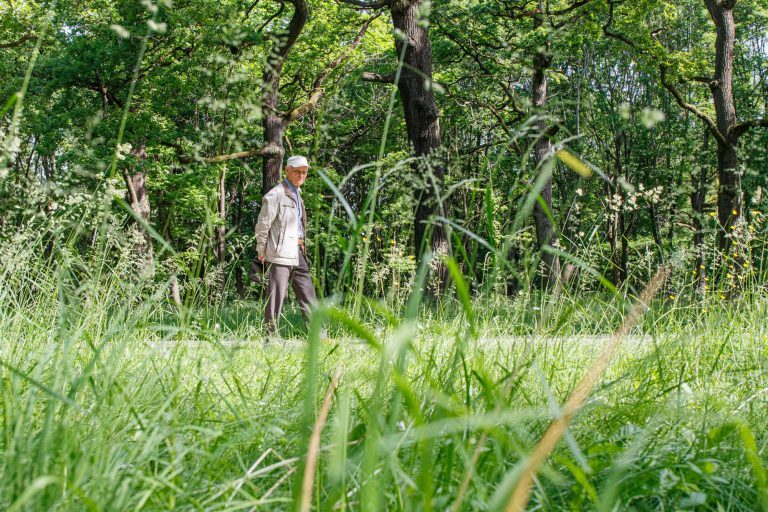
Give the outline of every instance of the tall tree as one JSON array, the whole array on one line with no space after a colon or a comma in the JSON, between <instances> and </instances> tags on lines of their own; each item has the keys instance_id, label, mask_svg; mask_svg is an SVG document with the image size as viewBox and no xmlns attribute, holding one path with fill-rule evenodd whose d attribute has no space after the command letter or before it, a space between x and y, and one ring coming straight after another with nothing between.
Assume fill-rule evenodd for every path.
<instances>
[{"instance_id":1,"label":"tall tree","mask_svg":"<svg viewBox=\"0 0 768 512\"><path fill-rule=\"evenodd\" d=\"M443 188L445 171L444 155L440 154L441 141L440 114L435 97L433 74L432 47L428 31L428 12L432 2L417 0L341 0L360 9L379 9L387 6L390 12L395 35L395 48L398 58L402 57L402 65L399 71L383 76L364 75L367 79L381 82L396 83L403 107L409 145L415 160L411 168L418 178L414 192L417 204L414 221L414 240L416 252L420 257L427 248L435 253L448 254L450 244L443 224L434 222L433 216L443 213L440 195ZM445 269L441 265L438 277L442 287L446 282Z\"/></svg>"},{"instance_id":2,"label":"tall tree","mask_svg":"<svg viewBox=\"0 0 768 512\"><path fill-rule=\"evenodd\" d=\"M263 71L262 84L263 89L262 110L263 139L265 146L262 168L262 193L266 193L280 181L282 172L282 165L284 152L283 145L283 136L287 125L290 120L279 112L279 89L281 74L285 61L306 23L308 15L308 6L306 0L289 0L294 7L294 11L285 34L277 38L272 48Z\"/></svg>"},{"instance_id":3,"label":"tall tree","mask_svg":"<svg viewBox=\"0 0 768 512\"><path fill-rule=\"evenodd\" d=\"M403 37L395 37L395 46L398 55L403 55L403 65L397 85L402 102L409 140L414 155L421 158L414 163L414 171L422 173L423 183L416 191L417 207L414 222L415 245L419 255L426 247L436 253L448 253L448 242L446 232L441 223L429 224L434 215L440 213L439 195L443 187L445 169L444 156L439 154L441 139L438 108L435 98L432 71L432 52L430 39L426 27L426 20L421 10L425 3L420 0L392 0L390 7L394 29ZM425 240L428 231L432 231L430 239Z\"/></svg>"},{"instance_id":4,"label":"tall tree","mask_svg":"<svg viewBox=\"0 0 768 512\"><path fill-rule=\"evenodd\" d=\"M611 28L617 4L616 0L609 0L609 17L604 27L606 35L619 39L649 56L658 66L661 84L672 94L679 107L689 111L702 121L717 142L717 167L718 181L717 204L719 226L718 235L718 248L722 256L734 262L734 274L742 272L746 256L744 248L734 244L734 238L744 223L742 177L739 167L738 142L743 135L754 127L768 127L768 118L753 119L739 122L733 92L736 23L733 10L737 5L737 0L702 0L715 29L714 50L714 64L706 75L695 75L674 64L670 51L662 43L662 29L655 29L644 34L646 39L651 38L653 42L645 47L626 35L614 32ZM710 89L710 97L715 113L714 119L703 109L688 100L678 88L678 84L693 83L704 83Z\"/></svg>"},{"instance_id":5,"label":"tall tree","mask_svg":"<svg viewBox=\"0 0 768 512\"><path fill-rule=\"evenodd\" d=\"M126 200L138 218L147 223L149 222L151 207L146 185L146 174L141 166L148 158L145 145L142 144L130 151L132 163L137 163L132 168L124 170L123 175L127 190L126 195ZM134 251L139 262L139 274L152 268L154 261L153 246L151 236L144 226L135 226L138 240L134 241Z\"/></svg>"},{"instance_id":6,"label":"tall tree","mask_svg":"<svg viewBox=\"0 0 768 512\"><path fill-rule=\"evenodd\" d=\"M263 143L260 147L250 150L204 158L204 162L217 163L235 159L246 159L262 156L262 193L265 194L280 181L284 152L284 134L290 124L316 108L324 93L324 83L329 74L346 61L361 42L371 20L367 20L360 29L357 35L344 52L328 63L315 77L309 95L304 103L287 111L280 111L280 85L283 68L290 53L300 36L307 22L309 10L307 0L287 0L293 5L294 10L286 29L273 37L274 41L265 65L262 77L262 98L261 105L262 113ZM274 16L278 16L283 12L284 2L279 1L279 12Z\"/></svg>"},{"instance_id":7,"label":"tall tree","mask_svg":"<svg viewBox=\"0 0 768 512\"><path fill-rule=\"evenodd\" d=\"M567 2L561 2L546 0L537 0L536 8L532 15L533 31L541 36L534 41L541 41L540 45L533 49L531 87L531 101L535 114L541 118L536 122L539 132L534 148L534 160L540 173L549 173L540 193L541 200L534 204L534 221L537 244L540 251L545 245L557 245L558 235L553 221L554 215L552 196L553 181L550 169L543 165L546 160L553 157L551 136L558 128L546 122L548 81L547 76L553 61L552 49L554 36L567 34L566 27L574 25L582 20L587 10L582 8L593 0L571 0ZM542 280L544 287L553 287L560 278L560 261L557 255L544 251L541 255L543 266ZM527 2L523 2L518 8L518 16L525 16Z\"/></svg>"},{"instance_id":8,"label":"tall tree","mask_svg":"<svg viewBox=\"0 0 768 512\"><path fill-rule=\"evenodd\" d=\"M534 219L537 245L540 250L546 245L556 244L557 236L553 220L552 183L551 171L545 167L545 161L552 157L552 145L546 121L544 120L547 96L547 68L551 65L550 45L547 37L546 43L535 52L533 59L533 72L531 82L532 105L540 118L537 122L539 133L534 149L536 167L543 173L549 173L540 194L541 202L537 201L534 205ZM543 252L541 256L543 265L543 271L542 280L544 287L553 287L557 281L560 273L560 264L558 256L549 252ZM541 31L544 27L544 0L538 0L536 12L533 16L533 25L534 31Z\"/></svg>"}]
</instances>

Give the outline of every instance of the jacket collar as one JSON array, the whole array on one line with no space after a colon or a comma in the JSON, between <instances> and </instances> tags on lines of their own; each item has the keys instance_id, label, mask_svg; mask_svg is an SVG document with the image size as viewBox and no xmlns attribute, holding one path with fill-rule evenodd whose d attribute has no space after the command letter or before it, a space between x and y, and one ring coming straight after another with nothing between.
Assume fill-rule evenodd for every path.
<instances>
[{"instance_id":1,"label":"jacket collar","mask_svg":"<svg viewBox=\"0 0 768 512\"><path fill-rule=\"evenodd\" d=\"M292 191L287 179L286 179L281 182L281 183L284 189L284 193L292 200L296 203L296 198L293 191Z\"/></svg>"},{"instance_id":2,"label":"jacket collar","mask_svg":"<svg viewBox=\"0 0 768 512\"><path fill-rule=\"evenodd\" d=\"M285 193L290 199L296 203L296 197L289 186L287 178L281 182ZM301 220L303 229L306 237L307 230L307 226L306 209L304 206L303 199L302 201L300 197L301 203Z\"/></svg>"},{"instance_id":3,"label":"jacket collar","mask_svg":"<svg viewBox=\"0 0 768 512\"><path fill-rule=\"evenodd\" d=\"M284 178L283 183L293 192L301 192L301 188L293 185L288 178Z\"/></svg>"}]
</instances>

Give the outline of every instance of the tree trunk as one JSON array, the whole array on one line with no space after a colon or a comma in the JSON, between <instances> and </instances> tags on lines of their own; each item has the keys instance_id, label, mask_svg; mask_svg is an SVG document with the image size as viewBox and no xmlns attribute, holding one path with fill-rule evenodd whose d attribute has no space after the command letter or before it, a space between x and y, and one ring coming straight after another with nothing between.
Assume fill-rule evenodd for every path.
<instances>
[{"instance_id":1,"label":"tree trunk","mask_svg":"<svg viewBox=\"0 0 768 512\"><path fill-rule=\"evenodd\" d=\"M735 30L733 14L734 0L704 0L716 28L714 80L711 87L715 108L717 129L726 141L718 141L717 155L719 187L718 194L718 216L720 227L718 234L718 246L723 257L732 251L733 243L732 231L742 220L742 203L741 176L738 170L738 159L736 145L737 140L733 133L736 122L736 114L732 88ZM736 258L741 263L742 254ZM742 269L736 268L736 272Z\"/></svg>"},{"instance_id":2,"label":"tree trunk","mask_svg":"<svg viewBox=\"0 0 768 512\"><path fill-rule=\"evenodd\" d=\"M171 246L173 245L173 240L171 236L171 224L172 214L171 207L165 194L161 192L157 201L156 220L158 227L162 226L160 229L160 234L167 243ZM182 305L179 282L178 281L178 270L174 265L171 269L172 275L170 279L170 297L176 307L180 308ZM180 172L179 168L172 168L170 172L173 174Z\"/></svg>"},{"instance_id":3,"label":"tree trunk","mask_svg":"<svg viewBox=\"0 0 768 512\"><path fill-rule=\"evenodd\" d=\"M692 179L693 191L690 197L692 210L693 240L693 244L696 257L695 259L694 280L696 291L699 296L703 296L705 292L706 276L706 271L704 249L704 214L705 200L707 188L706 173L706 165L701 165L698 175L692 174ZM707 144L708 132L705 132L705 149Z\"/></svg>"},{"instance_id":4,"label":"tree trunk","mask_svg":"<svg viewBox=\"0 0 768 512\"><path fill-rule=\"evenodd\" d=\"M622 209L619 213L619 227L618 231L621 244L621 249L619 261L619 282L622 283L627 279L628 275L628 230L626 221L627 217Z\"/></svg>"},{"instance_id":5,"label":"tree trunk","mask_svg":"<svg viewBox=\"0 0 768 512\"><path fill-rule=\"evenodd\" d=\"M178 309L182 306L182 302L180 292L180 290L177 277L174 275L171 279L171 297L174 304Z\"/></svg>"},{"instance_id":6,"label":"tree trunk","mask_svg":"<svg viewBox=\"0 0 768 512\"><path fill-rule=\"evenodd\" d=\"M659 254L659 264L664 264L664 255L663 242L659 228L658 223L658 213L656 205L650 204L648 207L648 212L651 226L651 230L653 238Z\"/></svg>"},{"instance_id":7,"label":"tree trunk","mask_svg":"<svg viewBox=\"0 0 768 512\"><path fill-rule=\"evenodd\" d=\"M54 179L56 172L56 159L55 153L48 156L44 156L42 159L42 164L44 175L45 181L50 181Z\"/></svg>"},{"instance_id":8,"label":"tree trunk","mask_svg":"<svg viewBox=\"0 0 768 512\"><path fill-rule=\"evenodd\" d=\"M546 209L537 201L534 205L534 218L537 246L540 251L544 245L556 245L557 235L551 218L553 214L552 203L552 177L550 173L540 194ZM537 51L533 59L532 94L532 100L535 113L541 117L544 113L547 96L547 85L546 70L550 64L550 57L544 52L548 51L548 45L541 51ZM540 172L551 172L543 166L544 161L551 156L552 143L546 133L548 128L544 120L540 119L537 123L539 137L535 145L535 164ZM551 289L555 286L560 275L560 264L558 256L541 251L542 269L542 288ZM540 28L543 24L543 8L541 0L538 4L538 11L534 18L534 29Z\"/></svg>"},{"instance_id":9,"label":"tree trunk","mask_svg":"<svg viewBox=\"0 0 768 512\"><path fill-rule=\"evenodd\" d=\"M607 227L607 237L609 241L610 251L610 264L612 273L613 285L618 286L621 281L621 275L620 266L621 268L619 245L620 205L617 210L612 208L613 201L609 199L609 213ZM607 185L608 194L612 196L612 189Z\"/></svg>"},{"instance_id":10,"label":"tree trunk","mask_svg":"<svg viewBox=\"0 0 768 512\"><path fill-rule=\"evenodd\" d=\"M226 172L227 166L225 164L220 166L220 171L217 189L218 198L217 205L217 212L218 222L215 231L215 252L218 264L222 267L221 284L222 294L226 288L226 273L223 268L226 262L227 249L226 244L226 221L227 217L226 202Z\"/></svg>"},{"instance_id":11,"label":"tree trunk","mask_svg":"<svg viewBox=\"0 0 768 512\"><path fill-rule=\"evenodd\" d=\"M614 286L618 286L622 283L625 265L623 261L624 246L622 240L624 233L624 208L625 194L619 183L623 172L622 157L622 143L624 134L620 132L614 138L613 158L615 169L613 184L606 183L606 191L608 195L609 213L607 229L610 248L610 261Z\"/></svg>"},{"instance_id":12,"label":"tree trunk","mask_svg":"<svg viewBox=\"0 0 768 512\"><path fill-rule=\"evenodd\" d=\"M127 187L126 200L134 212L147 223L149 220L151 209L149 199L146 187L146 177L143 171L137 170L132 174L124 173L124 177ZM140 234L134 246L134 251L140 262L139 274L153 267L153 248L151 236L143 226L135 224L130 229L137 229ZM147 156L145 146L141 145L131 151L131 155L140 160L146 160Z\"/></svg>"},{"instance_id":13,"label":"tree trunk","mask_svg":"<svg viewBox=\"0 0 768 512\"><path fill-rule=\"evenodd\" d=\"M734 244L734 240L730 234L741 220L742 214L742 203L741 176L737 170L737 156L736 147L731 144L719 144L717 153L719 186L718 197L718 220L721 228L718 233L718 245L722 255L727 255L731 250Z\"/></svg>"},{"instance_id":14,"label":"tree trunk","mask_svg":"<svg viewBox=\"0 0 768 512\"><path fill-rule=\"evenodd\" d=\"M432 83L432 53L430 40L427 31L420 25L417 16L421 0L392 0L391 12L394 28L404 35L404 41L396 35L395 44L398 56L402 54L404 45L406 45L402 70L397 84L403 107L408 136L413 154L419 158L413 165L414 172L421 174L423 186L417 186L414 192L417 202L414 230L416 252L420 256L427 245L426 237L430 235L429 248L436 254L448 254L449 244L446 232L441 223L429 224L434 215L442 213L438 195L443 185L445 167L438 154L441 143L439 116ZM441 265L438 275L442 288L446 283L445 268Z\"/></svg>"},{"instance_id":15,"label":"tree trunk","mask_svg":"<svg viewBox=\"0 0 768 512\"><path fill-rule=\"evenodd\" d=\"M285 129L285 125L283 119L275 113L277 106L277 87L275 87L275 92L265 96L263 104L265 114L262 122L263 126L264 143L278 150L264 155L262 162L262 194L265 194L281 181L284 151L283 144L283 137Z\"/></svg>"},{"instance_id":16,"label":"tree trunk","mask_svg":"<svg viewBox=\"0 0 768 512\"><path fill-rule=\"evenodd\" d=\"M265 194L281 180L284 150L283 145L283 136L288 122L279 113L279 86L283 65L287 56L302 30L308 19L308 6L306 0L288 0L294 5L294 11L285 33L275 41L265 65L262 77L262 122L264 143L270 150L264 153L262 167L262 193Z\"/></svg>"},{"instance_id":17,"label":"tree trunk","mask_svg":"<svg viewBox=\"0 0 768 512\"><path fill-rule=\"evenodd\" d=\"M243 173L239 172L235 190L236 198L236 203L234 225L237 232L239 232L242 224L244 195L243 186ZM235 288L239 298L245 298L246 292L243 267L238 263L235 268ZM241 250L235 257L237 262L239 263L244 252Z\"/></svg>"}]
</instances>

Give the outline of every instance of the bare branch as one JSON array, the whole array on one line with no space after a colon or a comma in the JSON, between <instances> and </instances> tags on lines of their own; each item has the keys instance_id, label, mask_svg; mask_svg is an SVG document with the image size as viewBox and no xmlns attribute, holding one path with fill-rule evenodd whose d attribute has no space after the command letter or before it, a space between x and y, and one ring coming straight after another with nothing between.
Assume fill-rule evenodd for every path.
<instances>
[{"instance_id":1,"label":"bare branch","mask_svg":"<svg viewBox=\"0 0 768 512\"><path fill-rule=\"evenodd\" d=\"M191 163L196 161L204 163L220 163L232 160L241 160L259 156L276 155L280 154L283 150L279 146L268 144L262 147L250 150L196 159L187 155L179 155L179 159L181 163Z\"/></svg>"},{"instance_id":2,"label":"bare branch","mask_svg":"<svg viewBox=\"0 0 768 512\"><path fill-rule=\"evenodd\" d=\"M390 73L383 75L377 73L371 72L363 72L362 75L362 79L363 81L383 83L394 84L395 80L395 73Z\"/></svg>"},{"instance_id":3,"label":"bare branch","mask_svg":"<svg viewBox=\"0 0 768 512\"><path fill-rule=\"evenodd\" d=\"M662 84L674 97L679 106L684 109L687 110L703 121L710 131L720 143L727 144L726 136L719 131L714 120L695 106L693 104L687 103L680 93L667 79L667 69L665 65L660 65L660 79Z\"/></svg>"}]
</instances>

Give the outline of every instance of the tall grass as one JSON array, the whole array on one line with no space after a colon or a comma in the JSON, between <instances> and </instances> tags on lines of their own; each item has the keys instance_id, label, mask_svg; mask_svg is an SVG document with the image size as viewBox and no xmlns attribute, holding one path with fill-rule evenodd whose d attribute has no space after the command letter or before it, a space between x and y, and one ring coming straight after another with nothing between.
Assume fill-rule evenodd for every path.
<instances>
[{"instance_id":1,"label":"tall grass","mask_svg":"<svg viewBox=\"0 0 768 512\"><path fill-rule=\"evenodd\" d=\"M139 302L118 278L77 273L61 264L54 273L41 261L2 275L0 302L0 379L2 394L0 430L0 506L15 510L67 509L234 510L255 508L349 510L496 510L504 508L520 463L528 456L606 340L577 333L608 333L619 325L627 305L619 299L560 300L543 321L531 313L532 300L472 299L460 283L456 299L424 309L417 293L398 315L381 303L365 302L357 316L331 305L320 309L304 341L262 344L259 304L193 310L181 319L161 291ZM765 298L756 294L734 309L717 301L691 306L658 299L621 349L533 482L530 509L653 509L754 510L766 504L766 362ZM332 340L319 342L319 322L330 321Z\"/></svg>"}]
</instances>

